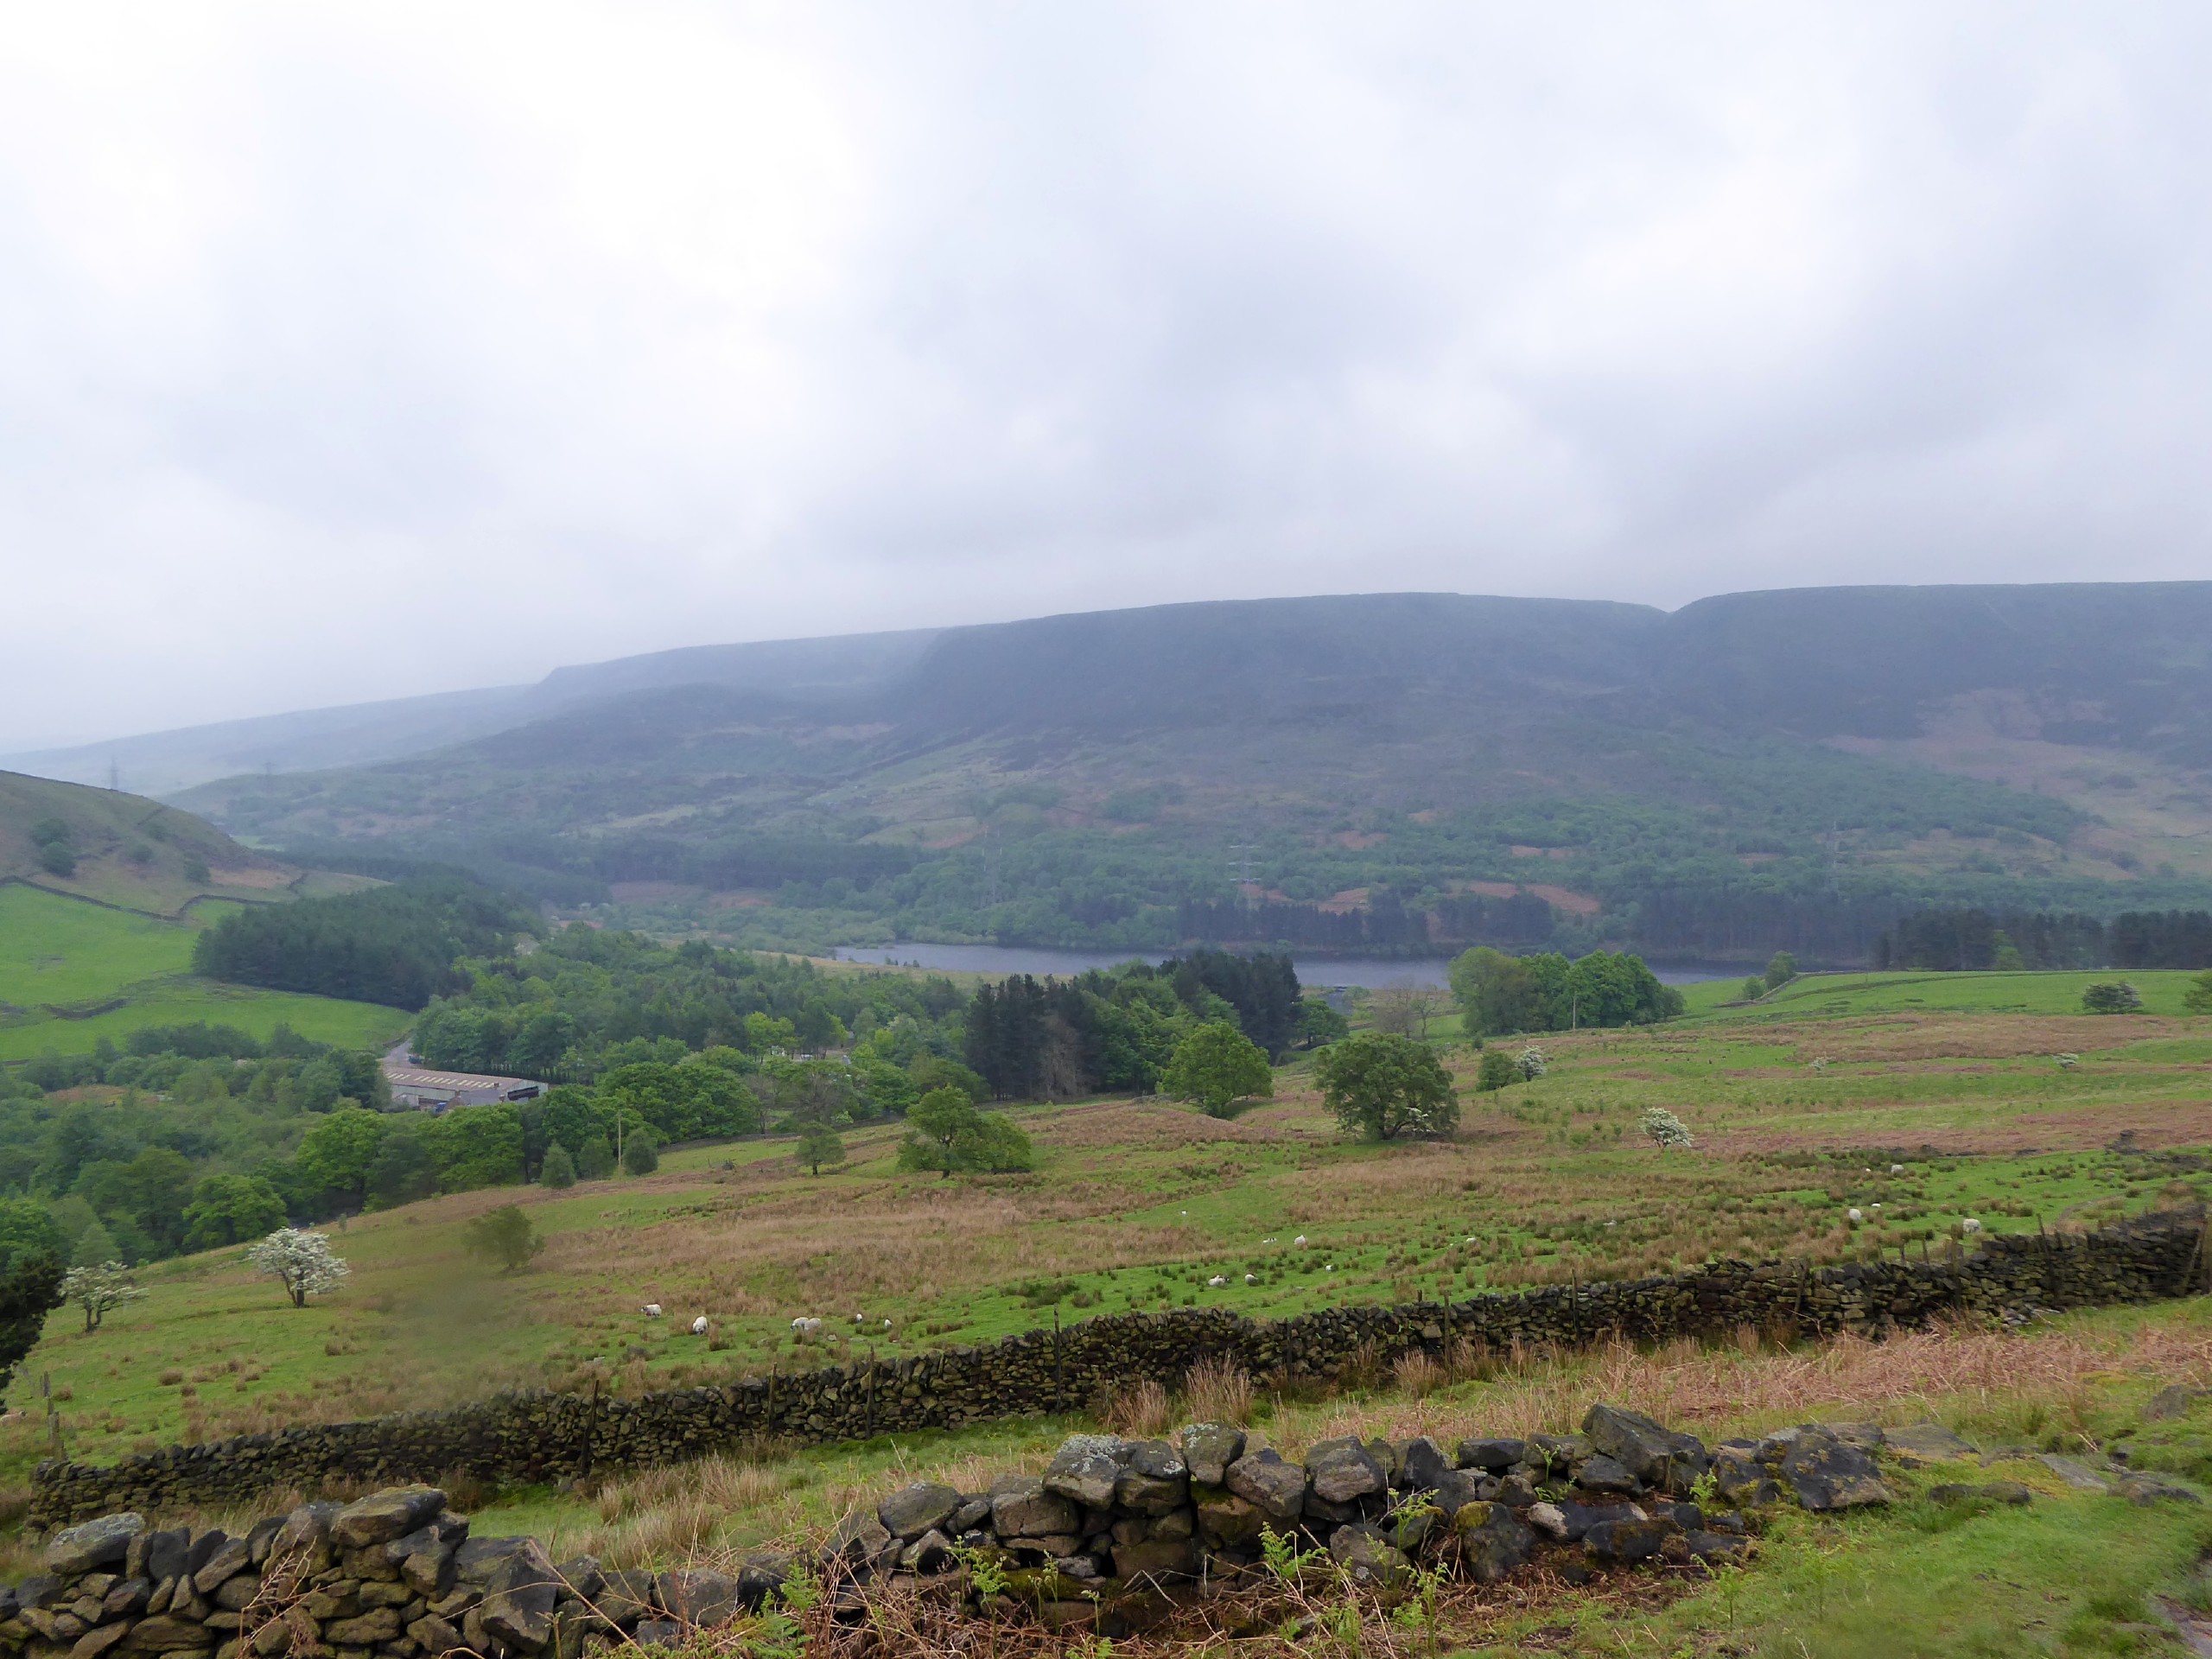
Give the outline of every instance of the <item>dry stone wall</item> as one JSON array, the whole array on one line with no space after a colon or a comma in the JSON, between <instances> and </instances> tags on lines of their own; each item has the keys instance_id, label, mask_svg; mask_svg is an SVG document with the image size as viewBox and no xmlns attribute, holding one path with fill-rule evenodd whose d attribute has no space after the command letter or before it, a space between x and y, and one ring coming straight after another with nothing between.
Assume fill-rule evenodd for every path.
<instances>
[{"instance_id":1,"label":"dry stone wall","mask_svg":"<svg viewBox=\"0 0 2212 1659\"><path fill-rule=\"evenodd\" d=\"M294 1653L358 1659L415 1659L465 1652L492 1659L577 1659L629 1644L666 1645L753 1610L803 1575L811 1593L786 1602L864 1618L868 1599L906 1577L954 1581L964 1612L1090 1624L1116 1635L1159 1616L1173 1586L1233 1584L1259 1565L1265 1534L1325 1549L1332 1573L1379 1591L1403 1587L1419 1563L1487 1583L1541 1558L1567 1576L1656 1559L1679 1563L1744 1560L1761 1509L1789 1497L1815 1510L1888 1502L1880 1471L1863 1440L1813 1427L1715 1449L1632 1412L1598 1404L1576 1435L1467 1440L1450 1452L1433 1440L1325 1440L1293 1464L1226 1424L1193 1424L1161 1440L1071 1436L1040 1474L1009 1474L979 1492L918 1482L854 1510L804 1555L758 1552L721 1569L607 1570L589 1556L557 1563L531 1538L476 1538L435 1487L389 1489L346 1505L315 1502L258 1522L243 1534L150 1529L138 1513L111 1514L60 1531L48 1545L42 1572L0 1593L0 1652L14 1659L270 1658Z\"/></svg>"},{"instance_id":2,"label":"dry stone wall","mask_svg":"<svg viewBox=\"0 0 2212 1659\"><path fill-rule=\"evenodd\" d=\"M1219 1309L1114 1315L985 1345L871 1360L618 1401L547 1391L506 1394L459 1408L167 1448L102 1467L49 1461L35 1471L30 1524L47 1529L125 1509L157 1513L189 1506L245 1503L274 1488L432 1480L454 1472L499 1482L549 1480L675 1462L757 1439L818 1445L1071 1408L1141 1376L1175 1385L1200 1361L1224 1361L1257 1377L1325 1378L1418 1350L1442 1355L1456 1344L1573 1347L1620 1334L1636 1340L1726 1332L1744 1325L1818 1334L1916 1325L1945 1314L2018 1319L2029 1312L2176 1297L2204 1288L2207 1224L2202 1213L2174 1213L2075 1236L1989 1237L1963 1259L1806 1268L1802 1264L1725 1262L1686 1274L1440 1303L1348 1306L1265 1322Z\"/></svg>"}]
</instances>

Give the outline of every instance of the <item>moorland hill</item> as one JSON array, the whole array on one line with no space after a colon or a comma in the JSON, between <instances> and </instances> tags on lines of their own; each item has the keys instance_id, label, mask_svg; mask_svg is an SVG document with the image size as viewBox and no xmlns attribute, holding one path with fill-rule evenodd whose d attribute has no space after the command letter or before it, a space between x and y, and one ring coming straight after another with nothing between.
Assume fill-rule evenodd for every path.
<instances>
[{"instance_id":1,"label":"moorland hill","mask_svg":"<svg viewBox=\"0 0 2212 1659\"><path fill-rule=\"evenodd\" d=\"M471 716L492 729L366 766L210 781L179 798L251 841L330 854L334 842L459 860L564 903L617 901L664 925L711 925L755 942L817 944L916 937L1151 946L1199 936L1379 948L1577 931L1675 954L1756 955L1779 945L1850 960L1900 904L1941 898L2108 910L2202 902L2212 889L2212 583L1792 590L1719 596L1674 611L1605 602L1400 594L1186 604L962 628L673 652L561 672Z\"/></svg>"}]
</instances>

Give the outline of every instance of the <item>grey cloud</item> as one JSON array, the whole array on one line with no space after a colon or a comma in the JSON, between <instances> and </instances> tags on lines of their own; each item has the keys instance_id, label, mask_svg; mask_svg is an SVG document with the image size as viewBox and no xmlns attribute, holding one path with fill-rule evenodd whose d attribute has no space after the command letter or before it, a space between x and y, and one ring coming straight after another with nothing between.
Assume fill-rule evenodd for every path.
<instances>
[{"instance_id":1,"label":"grey cloud","mask_svg":"<svg viewBox=\"0 0 2212 1659\"><path fill-rule=\"evenodd\" d=\"M232 10L216 26L136 37L95 8L16 13L0 40L0 738L9 749L271 710L527 679L553 665L687 643L1007 618L1037 611L1239 594L1433 588L1679 601L1725 589L1830 582L2188 576L2205 569L2207 113L2191 79L2212 28L2190 9L1943 8L1112 6L725 9Z\"/></svg>"}]
</instances>

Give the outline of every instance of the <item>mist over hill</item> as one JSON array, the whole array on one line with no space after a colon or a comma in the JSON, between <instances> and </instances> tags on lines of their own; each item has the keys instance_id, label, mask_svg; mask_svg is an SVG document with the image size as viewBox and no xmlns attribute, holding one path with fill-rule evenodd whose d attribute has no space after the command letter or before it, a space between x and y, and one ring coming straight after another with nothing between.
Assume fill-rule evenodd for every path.
<instances>
[{"instance_id":1,"label":"mist over hill","mask_svg":"<svg viewBox=\"0 0 2212 1659\"><path fill-rule=\"evenodd\" d=\"M466 711L490 728L361 766L208 781L178 798L240 837L331 860L367 848L461 861L560 904L608 906L607 917L752 942L820 946L938 937L1153 949L1196 937L1408 952L1481 938L1516 944L1624 940L1662 954L1751 957L1784 945L1821 959L1858 960L1899 907L1940 898L2110 910L2205 900L2212 880L2212 583L1783 590L1713 597L1675 612L1607 602L1396 594L1185 604L950 629L671 652L569 671Z\"/></svg>"}]
</instances>

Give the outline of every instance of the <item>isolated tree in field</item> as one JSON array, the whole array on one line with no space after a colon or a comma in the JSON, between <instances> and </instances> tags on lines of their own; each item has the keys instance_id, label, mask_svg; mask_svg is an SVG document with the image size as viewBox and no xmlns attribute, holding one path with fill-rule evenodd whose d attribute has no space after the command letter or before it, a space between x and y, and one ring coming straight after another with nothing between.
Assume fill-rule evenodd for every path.
<instances>
[{"instance_id":1,"label":"isolated tree in field","mask_svg":"<svg viewBox=\"0 0 2212 1659\"><path fill-rule=\"evenodd\" d=\"M1655 1107L1647 1109L1639 1116L1638 1128L1662 1149L1688 1149L1695 1145L1693 1136L1679 1117L1665 1109Z\"/></svg>"},{"instance_id":2,"label":"isolated tree in field","mask_svg":"<svg viewBox=\"0 0 2212 1659\"><path fill-rule=\"evenodd\" d=\"M2183 1007L2186 1012L2197 1014L2212 1014L2212 969L2208 969L2195 976L2184 994Z\"/></svg>"},{"instance_id":3,"label":"isolated tree in field","mask_svg":"<svg viewBox=\"0 0 2212 1659\"><path fill-rule=\"evenodd\" d=\"M130 1281L130 1270L118 1260L110 1260L99 1264L73 1267L61 1281L60 1293L63 1301L74 1303L83 1310L86 1332L99 1328L106 1312L145 1296L146 1293Z\"/></svg>"},{"instance_id":4,"label":"isolated tree in field","mask_svg":"<svg viewBox=\"0 0 2212 1659\"><path fill-rule=\"evenodd\" d=\"M1744 982L1741 994L1743 1001L1755 1001L1765 995L1768 988L1763 977L1755 975L1747 977Z\"/></svg>"},{"instance_id":5,"label":"isolated tree in field","mask_svg":"<svg viewBox=\"0 0 2212 1659\"><path fill-rule=\"evenodd\" d=\"M1385 1141L1406 1133L1446 1135L1458 1124L1459 1107L1450 1075L1427 1046L1402 1036L1364 1032L1325 1049L1316 1057L1315 1068L1325 1103L1349 1133Z\"/></svg>"},{"instance_id":6,"label":"isolated tree in field","mask_svg":"<svg viewBox=\"0 0 2212 1659\"><path fill-rule=\"evenodd\" d=\"M809 1122L801 1128L794 1151L794 1160L818 1177L824 1164L839 1165L845 1160L845 1148L840 1135L826 1122Z\"/></svg>"},{"instance_id":7,"label":"isolated tree in field","mask_svg":"<svg viewBox=\"0 0 2212 1659\"><path fill-rule=\"evenodd\" d=\"M549 1145L541 1164L539 1184L550 1190L565 1190L575 1185L578 1179L575 1163L565 1146L556 1140Z\"/></svg>"},{"instance_id":8,"label":"isolated tree in field","mask_svg":"<svg viewBox=\"0 0 2212 1659\"><path fill-rule=\"evenodd\" d=\"M1239 1102L1255 1097L1273 1096L1273 1072L1266 1056L1236 1026L1225 1021L1211 1021L1198 1026L1178 1045L1161 1078L1162 1090L1173 1097L1198 1104L1211 1117L1231 1117Z\"/></svg>"},{"instance_id":9,"label":"isolated tree in field","mask_svg":"<svg viewBox=\"0 0 2212 1659\"><path fill-rule=\"evenodd\" d=\"M1777 951L1771 957L1764 970L1764 982L1770 990L1778 988L1796 977L1798 970L1794 956L1787 951Z\"/></svg>"},{"instance_id":10,"label":"isolated tree in field","mask_svg":"<svg viewBox=\"0 0 2212 1659\"><path fill-rule=\"evenodd\" d=\"M908 1109L908 1134L899 1150L899 1167L910 1171L935 1170L946 1178L957 1170L1007 1171L1032 1167L1034 1153L1026 1135L1000 1113L981 1111L962 1090L944 1086L931 1090Z\"/></svg>"},{"instance_id":11,"label":"isolated tree in field","mask_svg":"<svg viewBox=\"0 0 2212 1659\"><path fill-rule=\"evenodd\" d=\"M545 1241L533 1228L530 1219L518 1205L503 1205L474 1219L463 1233L469 1250L499 1265L504 1272L518 1271L543 1249Z\"/></svg>"},{"instance_id":12,"label":"isolated tree in field","mask_svg":"<svg viewBox=\"0 0 2212 1659\"><path fill-rule=\"evenodd\" d=\"M626 1173L634 1177L653 1173L658 1167L657 1144L650 1132L642 1128L634 1128L626 1131L620 1159L621 1167Z\"/></svg>"},{"instance_id":13,"label":"isolated tree in field","mask_svg":"<svg viewBox=\"0 0 2212 1659\"><path fill-rule=\"evenodd\" d=\"M313 1231L286 1227L273 1231L247 1251L247 1263L261 1273L278 1278L296 1307L304 1307L308 1295L326 1293L336 1287L351 1271L346 1263L334 1253L327 1236Z\"/></svg>"},{"instance_id":14,"label":"isolated tree in field","mask_svg":"<svg viewBox=\"0 0 2212 1659\"><path fill-rule=\"evenodd\" d=\"M2093 984L2085 988L2082 996L2082 1006L2085 1012L2094 1014L2121 1014L2140 1010L2143 1005L2139 995L2131 983L2120 982Z\"/></svg>"},{"instance_id":15,"label":"isolated tree in field","mask_svg":"<svg viewBox=\"0 0 2212 1659\"><path fill-rule=\"evenodd\" d=\"M1500 1048L1492 1047L1484 1050L1478 1069L1476 1088L1478 1092L1491 1092L1526 1081L1518 1062Z\"/></svg>"}]
</instances>

